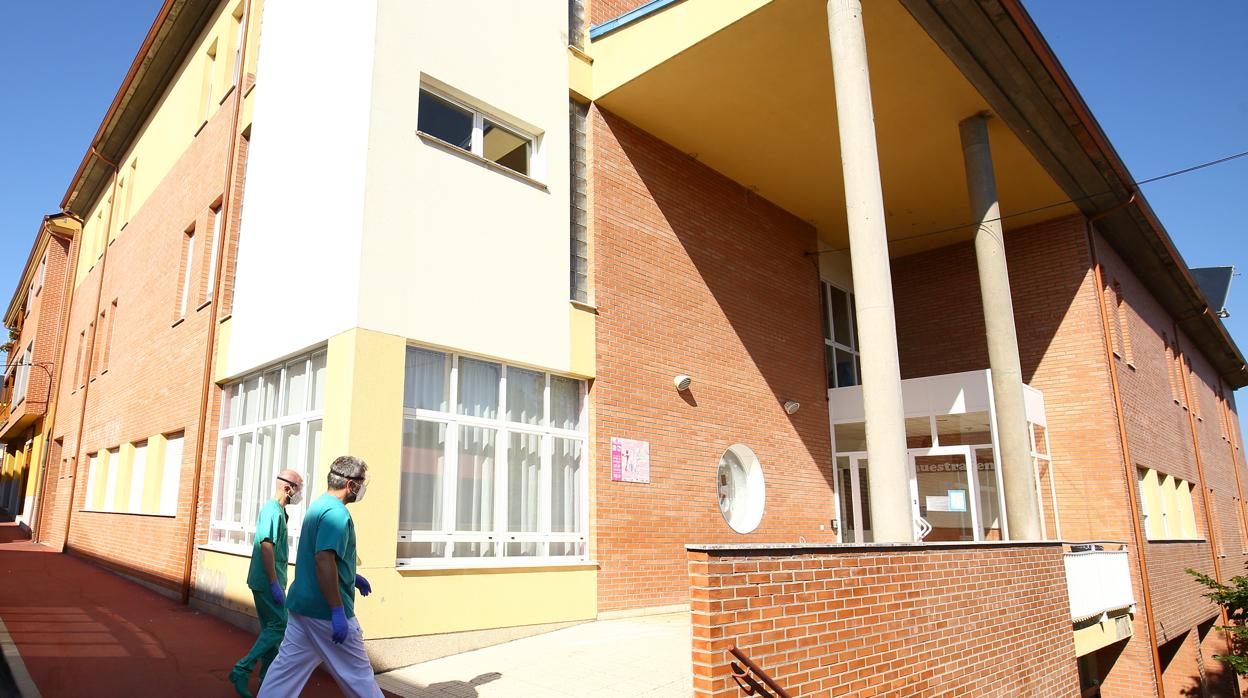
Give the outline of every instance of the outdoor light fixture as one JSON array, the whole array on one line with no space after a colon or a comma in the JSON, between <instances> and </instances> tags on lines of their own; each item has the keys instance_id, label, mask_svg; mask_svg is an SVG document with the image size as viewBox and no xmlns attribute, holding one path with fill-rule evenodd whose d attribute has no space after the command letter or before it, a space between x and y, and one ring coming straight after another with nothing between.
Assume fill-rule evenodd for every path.
<instances>
[{"instance_id":1,"label":"outdoor light fixture","mask_svg":"<svg viewBox=\"0 0 1248 698\"><path fill-rule=\"evenodd\" d=\"M791 400L787 400L783 402L783 407L786 413L791 415L797 412L800 408L800 403L796 401Z\"/></svg>"},{"instance_id":2,"label":"outdoor light fixture","mask_svg":"<svg viewBox=\"0 0 1248 698\"><path fill-rule=\"evenodd\" d=\"M692 383L692 379L689 375L681 374L674 377L673 381L677 390L682 392L688 390Z\"/></svg>"}]
</instances>

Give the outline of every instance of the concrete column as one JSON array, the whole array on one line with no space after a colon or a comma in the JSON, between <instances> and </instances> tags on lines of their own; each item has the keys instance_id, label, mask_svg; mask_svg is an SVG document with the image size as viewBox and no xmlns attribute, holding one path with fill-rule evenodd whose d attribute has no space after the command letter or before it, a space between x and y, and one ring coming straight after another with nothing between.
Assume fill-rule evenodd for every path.
<instances>
[{"instance_id":1,"label":"concrete column","mask_svg":"<svg viewBox=\"0 0 1248 698\"><path fill-rule=\"evenodd\" d=\"M851 258L857 313L858 340L861 362L870 485L871 524L876 542L910 542L914 540L913 512L910 490L891 278L862 13L861 0L828 0L827 9Z\"/></svg>"},{"instance_id":2,"label":"concrete column","mask_svg":"<svg viewBox=\"0 0 1248 698\"><path fill-rule=\"evenodd\" d=\"M1040 516L1024 402L1023 386L1007 265L993 166L985 116L977 115L961 121L959 125L973 219L978 225L974 240L984 315L999 442L996 449L1005 497L1010 540L1037 540L1042 538Z\"/></svg>"}]
</instances>

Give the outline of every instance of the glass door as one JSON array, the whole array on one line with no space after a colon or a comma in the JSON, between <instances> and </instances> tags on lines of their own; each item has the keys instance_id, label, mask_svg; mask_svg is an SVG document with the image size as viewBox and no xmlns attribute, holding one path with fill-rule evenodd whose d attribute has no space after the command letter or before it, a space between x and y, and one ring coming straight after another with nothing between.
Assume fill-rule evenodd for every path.
<instances>
[{"instance_id":1,"label":"glass door","mask_svg":"<svg viewBox=\"0 0 1248 698\"><path fill-rule=\"evenodd\" d=\"M873 542L869 496L869 476L867 466L868 460L865 454L854 455L837 455L836 461L840 539L840 543L862 543Z\"/></svg>"},{"instance_id":2,"label":"glass door","mask_svg":"<svg viewBox=\"0 0 1248 698\"><path fill-rule=\"evenodd\" d=\"M948 541L971 541L980 539L978 489L977 475L970 447L959 446L910 451L912 501L918 538L927 542Z\"/></svg>"}]
</instances>

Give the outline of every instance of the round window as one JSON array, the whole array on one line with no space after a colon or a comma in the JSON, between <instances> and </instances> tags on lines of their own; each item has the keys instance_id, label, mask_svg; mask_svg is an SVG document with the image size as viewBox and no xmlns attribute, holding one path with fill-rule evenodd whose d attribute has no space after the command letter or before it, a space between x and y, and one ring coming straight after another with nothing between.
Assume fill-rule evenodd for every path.
<instances>
[{"instance_id":1,"label":"round window","mask_svg":"<svg viewBox=\"0 0 1248 698\"><path fill-rule=\"evenodd\" d=\"M765 503L765 486L762 468L753 451L746 446L737 444L731 447L721 456L717 473L717 486L719 506L724 519L733 530L739 533L749 533L756 529L762 519Z\"/></svg>"}]
</instances>

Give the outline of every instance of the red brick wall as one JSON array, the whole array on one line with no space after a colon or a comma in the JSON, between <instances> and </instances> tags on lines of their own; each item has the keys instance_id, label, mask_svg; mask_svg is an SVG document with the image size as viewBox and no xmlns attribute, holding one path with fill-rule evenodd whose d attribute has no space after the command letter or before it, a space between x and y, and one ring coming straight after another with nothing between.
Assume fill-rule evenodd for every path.
<instances>
[{"instance_id":1,"label":"red brick wall","mask_svg":"<svg viewBox=\"0 0 1248 698\"><path fill-rule=\"evenodd\" d=\"M813 260L803 254L815 247L812 227L626 122L596 109L592 110L594 186L593 201L597 320L597 376L591 391L595 428L596 559L600 562L599 597L602 610L686 603L688 594L683 546L686 542L797 541L831 541L834 509L817 272ZM747 537L733 532L721 517L717 502L716 471L721 453L737 442L751 447L761 461L766 479L766 513L758 530ZM611 482L610 439L616 436L650 442L651 484ZM682 395L673 388L672 377L683 372L694 377L692 389ZM780 406L785 399L799 400L802 409L790 417Z\"/></svg>"},{"instance_id":2,"label":"red brick wall","mask_svg":"<svg viewBox=\"0 0 1248 698\"><path fill-rule=\"evenodd\" d=\"M589 22L591 26L598 25L616 18L647 3L651 0L586 0L589 6Z\"/></svg>"},{"instance_id":3,"label":"red brick wall","mask_svg":"<svg viewBox=\"0 0 1248 698\"><path fill-rule=\"evenodd\" d=\"M1153 591L1153 608L1159 645L1180 636L1197 624L1217 615L1218 609L1201 596L1207 590L1184 571L1190 567L1212 576L1212 563L1208 544L1187 542L1150 542L1147 555L1150 580Z\"/></svg>"},{"instance_id":4,"label":"red brick wall","mask_svg":"<svg viewBox=\"0 0 1248 698\"><path fill-rule=\"evenodd\" d=\"M66 545L72 552L159 587L176 591L182 578L193 490L192 480L201 393L210 306L206 301L212 209L221 199L235 93L228 98L110 245L104 265L97 262L75 292L70 314L64 380L53 435L63 440L63 472L74 479L74 511ZM180 430L185 435L177 517L85 511L88 454ZM107 371L103 359L107 331L98 331L88 390L82 390L74 374L80 333L94 322L101 326L96 304L101 272L105 273L100 298L100 312L112 314L112 301L117 300L115 320L106 316L102 327L113 324ZM194 278L184 320L178 320L178 297L182 276L184 231L194 224ZM64 507L58 507L57 521L48 527L48 537L64 536ZM204 455L203 482L211 482L213 456L211 439ZM66 505L70 479L62 479L54 499ZM201 488L200 510L206 510L211 498L211 486ZM81 442L77 438L85 391L87 402ZM232 238L237 232L232 225L224 231Z\"/></svg>"},{"instance_id":5,"label":"red brick wall","mask_svg":"<svg viewBox=\"0 0 1248 698\"><path fill-rule=\"evenodd\" d=\"M689 562L692 597L694 687L697 696L740 696L731 675L729 647L738 646L793 696L1074 696L1079 691L1061 546L1053 544L906 548L690 551Z\"/></svg>"}]
</instances>

